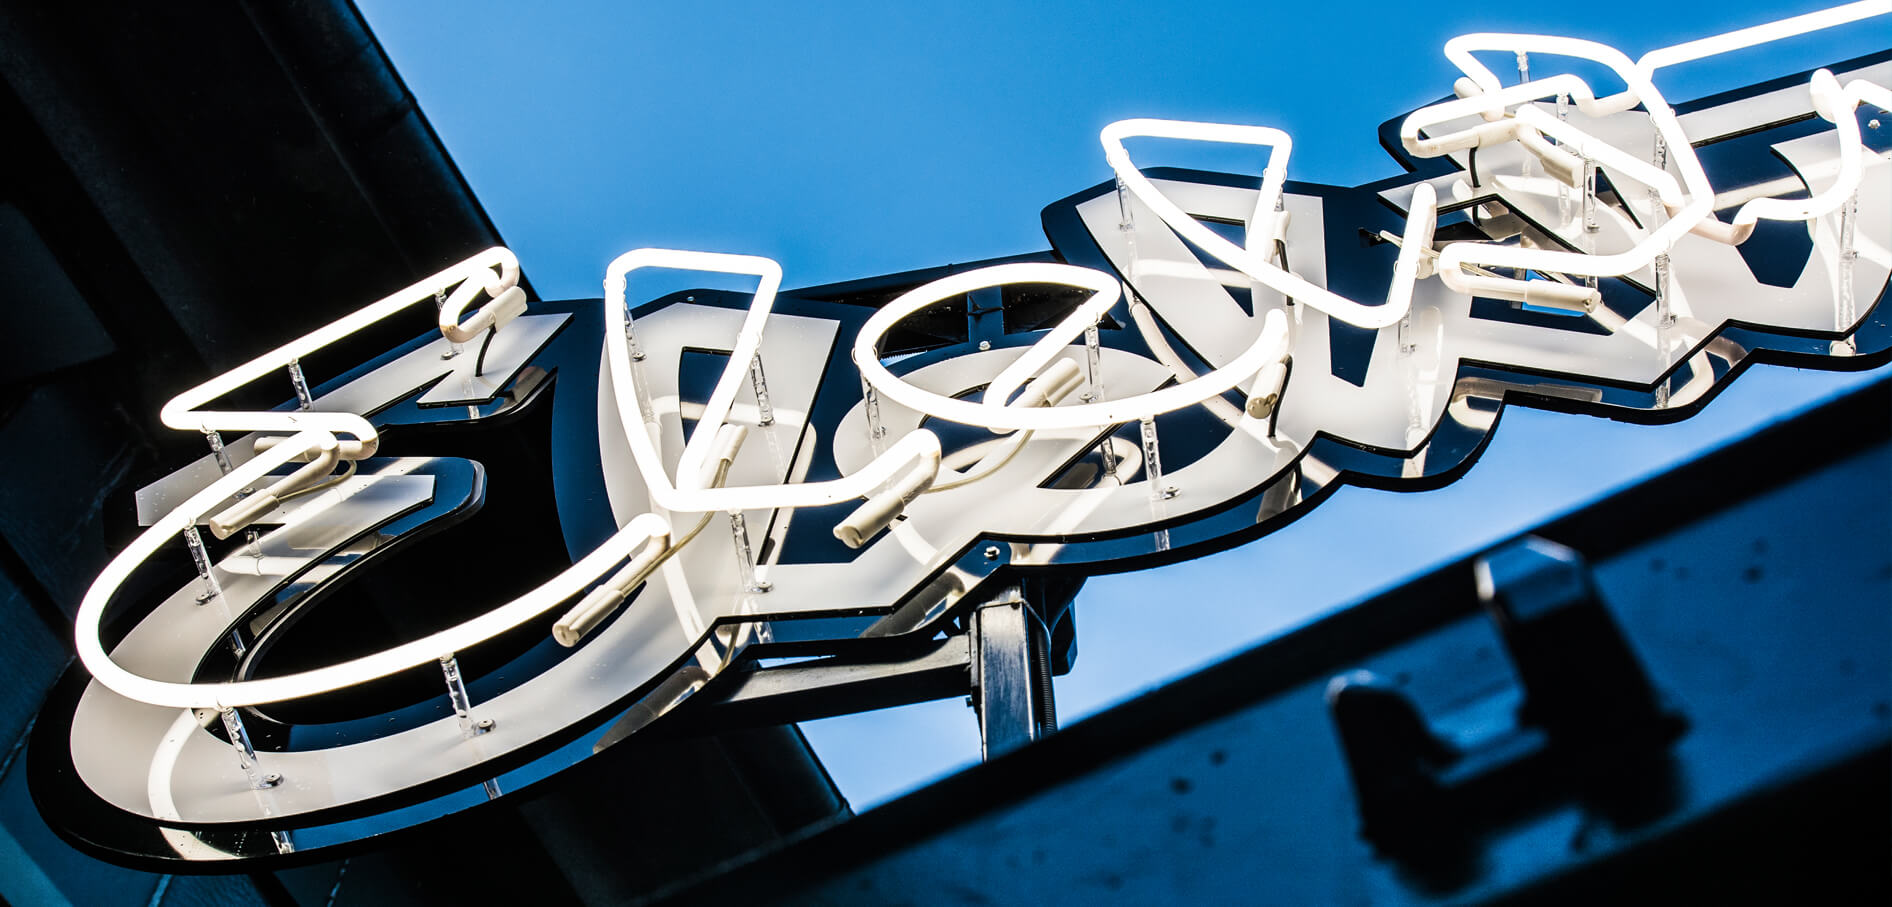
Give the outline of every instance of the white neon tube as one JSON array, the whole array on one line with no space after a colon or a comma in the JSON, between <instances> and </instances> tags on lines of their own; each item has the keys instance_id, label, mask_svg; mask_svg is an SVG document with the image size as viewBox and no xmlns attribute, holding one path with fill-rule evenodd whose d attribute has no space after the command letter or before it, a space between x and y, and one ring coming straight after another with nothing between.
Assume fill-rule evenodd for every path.
<instances>
[{"instance_id":1,"label":"white neon tube","mask_svg":"<svg viewBox=\"0 0 1892 907\"><path fill-rule=\"evenodd\" d=\"M1569 96L1580 111L1599 118L1633 107L1637 100L1632 90L1598 101L1588 83L1573 74L1562 74L1504 87L1469 53L1451 43L1469 39L1521 38L1526 36L1481 34L1461 36L1447 43L1447 55L1462 69L1471 66L1481 71L1483 76L1461 78L1460 83L1469 83L1474 93L1421 108L1403 120L1400 132L1403 147L1415 156L1430 157L1473 147L1485 147L1515 138L1517 126L1507 118L1510 107L1563 94ZM1456 132L1434 137L1421 136L1419 130L1475 114L1490 120ZM1492 82L1482 81L1488 75Z\"/></svg>"},{"instance_id":2,"label":"white neon tube","mask_svg":"<svg viewBox=\"0 0 1892 907\"><path fill-rule=\"evenodd\" d=\"M1051 328L1020 357L1005 368L993 379L982 396L983 405L996 409L1003 408L1017 390L1041 371L1060 353L1114 306L1121 294L1119 282L1112 276L1093 269L1045 263L1023 263L981 269L980 273L994 283L985 283L979 288L1004 284L1033 282L1040 274L1054 282L1091 291L1092 295L1075 310Z\"/></svg>"},{"instance_id":3,"label":"white neon tube","mask_svg":"<svg viewBox=\"0 0 1892 907\"><path fill-rule=\"evenodd\" d=\"M1131 320L1158 362L1167 367L1179 382L1185 382L1198 376L1174 349L1165 336L1148 306L1139 300L1132 300L1128 308ZM1242 417L1242 411L1216 394L1201 401L1206 410L1230 427L1237 427Z\"/></svg>"},{"instance_id":4,"label":"white neon tube","mask_svg":"<svg viewBox=\"0 0 1892 907\"><path fill-rule=\"evenodd\" d=\"M486 269L475 275L479 280L468 279L450 294L438 312L437 327L446 338L457 343L468 342L488 328L498 328L524 311L524 289L517 286L520 274L516 260L508 264L502 263L498 274ZM483 291L489 298L489 303L481 308L474 318L463 324L458 321L465 308Z\"/></svg>"},{"instance_id":5,"label":"white neon tube","mask_svg":"<svg viewBox=\"0 0 1892 907\"><path fill-rule=\"evenodd\" d=\"M1530 149L1532 137L1541 132L1560 139L1558 149L1571 148L1615 172L1656 190L1671 211L1683 204L1680 191L1671 175L1530 105L1517 110L1514 118L1485 124L1437 137L1420 137L1419 130L1477 112L1502 111L1502 107L1482 107L1477 101L1513 103L1551 97L1563 92L1586 98L1589 86L1569 76L1559 76L1507 88L1493 95L1475 95L1467 99L1442 103L1415 112L1401 125L1402 142L1410 153L1427 157L1475 146L1482 147L1513 139ZM1809 87L1816 111L1835 125L1840 137L1839 177L1828 189L1808 199L1790 200L1762 198L1747 201L1726 226L1705 216L1690 231L1730 244L1744 242L1758 220L1805 221L1834 211L1856 188L1861 174L1863 149L1856 121L1849 115L1857 104L1886 100L1884 88L1857 79L1843 89L1828 70L1816 71ZM1692 148L1671 148L1671 157L1693 156Z\"/></svg>"},{"instance_id":6,"label":"white neon tube","mask_svg":"<svg viewBox=\"0 0 1892 907\"><path fill-rule=\"evenodd\" d=\"M573 647L606 619L617 612L625 600L637 590L661 564L670 545L667 537L653 539L641 549L640 553L611 577L598 585L555 623L552 631L555 640L564 647Z\"/></svg>"},{"instance_id":7,"label":"white neon tube","mask_svg":"<svg viewBox=\"0 0 1892 907\"><path fill-rule=\"evenodd\" d=\"M360 414L303 411L283 412L224 412L199 410L204 405L259 378L286 368L293 362L422 301L433 302L436 293L459 284L472 284L481 288L504 285L508 274L515 283L519 272L517 258L505 247L492 247L174 397L161 408L160 419L169 428L200 431L261 431L298 432L314 429L358 438L359 448L343 443L343 455L350 460L372 457L379 441L375 427Z\"/></svg>"},{"instance_id":8,"label":"white neon tube","mask_svg":"<svg viewBox=\"0 0 1892 907\"><path fill-rule=\"evenodd\" d=\"M933 486L939 471L939 461L936 457L917 461L908 471L886 487L872 495L853 512L834 527L832 534L850 548L858 549L889 525L914 500Z\"/></svg>"},{"instance_id":9,"label":"white neon tube","mask_svg":"<svg viewBox=\"0 0 1892 907\"><path fill-rule=\"evenodd\" d=\"M1677 208L1685 202L1683 189L1670 174L1530 105L1521 107L1513 117L1433 138L1420 137L1419 130L1477 113L1506 113L1507 106L1564 94L1588 98L1591 89L1575 76L1562 75L1472 97L1444 102L1417 110L1401 124L1402 144L1416 156L1431 157L1471 147L1488 147L1502 142L1517 141L1529 148L1532 143L1525 136L1549 135L1560 140L1553 150L1569 155L1572 150L1657 191L1664 202Z\"/></svg>"},{"instance_id":10,"label":"white neon tube","mask_svg":"<svg viewBox=\"0 0 1892 907\"><path fill-rule=\"evenodd\" d=\"M1090 289L1106 287L1044 336L1025 355L1044 363L1095 319L1089 308L1100 297L1116 298L1116 280L1091 270L1053 263L1021 263L992 266L945 277L914 289L877 310L857 334L852 355L864 378L876 391L913 410L948 421L1000 430L1044 430L1093 427L1135 421L1194 405L1231 388L1287 354L1288 343L1287 321L1279 310L1270 311L1254 343L1226 365L1193 380L1142 395L1096 403L1049 407L993 405L1004 397L990 392L978 403L952 398L921 389L896 377L880 363L876 348L880 339L902 319L941 300L980 289L1014 283L1056 283Z\"/></svg>"},{"instance_id":11,"label":"white neon tube","mask_svg":"<svg viewBox=\"0 0 1892 907\"><path fill-rule=\"evenodd\" d=\"M1837 209L1857 190L1862 177L1865 148L1854 112L1859 103L1869 103L1884 110L1892 108L1892 91L1863 80L1855 80L1842 89L1830 71L1822 69L1814 73L1809 88L1816 111L1823 118L1834 123L1840 142L1839 169L1835 182L1827 188L1804 199L1757 198L1743 205L1732 220L1735 226L1751 225L1761 218L1785 221L1805 221L1828 214Z\"/></svg>"},{"instance_id":12,"label":"white neon tube","mask_svg":"<svg viewBox=\"0 0 1892 907\"><path fill-rule=\"evenodd\" d=\"M226 539L235 532L248 526L275 508L286 497L316 484L326 478L339 460L339 447L332 435L323 432L315 447L294 456L290 460L308 458L308 462L283 479L279 480L266 490L251 494L239 500L226 510L207 521L212 534L219 539Z\"/></svg>"},{"instance_id":13,"label":"white neon tube","mask_svg":"<svg viewBox=\"0 0 1892 907\"><path fill-rule=\"evenodd\" d=\"M1872 17L1892 13L1892 0L1861 0L1856 2L1654 50L1643 55L1635 64L1646 75L1657 69L1783 39Z\"/></svg>"},{"instance_id":14,"label":"white neon tube","mask_svg":"<svg viewBox=\"0 0 1892 907\"><path fill-rule=\"evenodd\" d=\"M220 683L180 683L155 680L127 671L111 660L99 638L100 622L112 597L136 567L207 511L241 488L248 487L301 452L333 438L324 432L306 431L243 464L193 496L142 533L101 572L86 593L75 618L75 642L80 659L98 682L123 696L154 705L187 708L230 708L295 699L333 691L437 660L444 653L467 649L535 618L577 594L638 547L670 534L669 522L656 514L643 514L612 535L595 550L542 585L490 611L429 636L345 662L280 677Z\"/></svg>"},{"instance_id":15,"label":"white neon tube","mask_svg":"<svg viewBox=\"0 0 1892 907\"><path fill-rule=\"evenodd\" d=\"M448 340L458 343L470 342L488 330L496 330L523 314L527 307L525 290L521 287L513 286L502 291L464 323L450 323L440 327L441 332ZM469 281L462 284L462 290L472 286L476 292L478 288ZM450 301L441 311L443 316L452 305Z\"/></svg>"},{"instance_id":16,"label":"white neon tube","mask_svg":"<svg viewBox=\"0 0 1892 907\"><path fill-rule=\"evenodd\" d=\"M1849 84L1843 92L1828 71L1816 73L1810 88L1816 110L1839 128L1841 147L1839 180L1826 191L1804 200L1753 199L1742 206L1729 225L1714 219L1712 195L1695 153L1650 78L1655 69L1892 12L1892 0L1870 0L1653 51L1632 65L1621 53L1593 42L1547 36L1481 34L1461 36L1446 43L1446 54L1465 74L1471 85L1458 92L1465 97L1418 111L1401 126L1402 143L1413 153L1430 157L1451 150L1506 140L1502 123L1493 123L1430 139L1419 138L1419 129L1476 112L1491 118L1505 116L1508 106L1565 93L1591 116L1622 111L1641 101L1664 140L1688 190L1683 205L1668 174L1527 104L1514 113L1518 127L1509 136L1523 142L1526 127L1550 135L1613 171L1657 190L1672 219L1624 254L1600 256L1484 244L1454 244L1441 259L1442 278L1458 293L1477 289L1450 264L1471 264L1614 277L1641 268L1680 238L1677 227L1732 245L1745 240L1759 219L1805 221L1832 212L1857 188L1863 150L1850 112L1857 103L1873 103L1885 90L1863 80ZM1472 54L1478 50L1551 53L1601 62L1626 80L1627 90L1599 101L1583 81L1567 74L1507 87Z\"/></svg>"},{"instance_id":17,"label":"white neon tube","mask_svg":"<svg viewBox=\"0 0 1892 907\"><path fill-rule=\"evenodd\" d=\"M1182 237L1255 281L1337 319L1363 328L1378 329L1398 323L1410 308L1411 283L1395 284L1383 306L1367 306L1335 294L1273 264L1271 247L1239 247L1213 231L1162 195L1132 161L1121 143L1128 137L1151 137L1250 145L1274 149L1264 170L1256 210L1271 212L1285 178L1285 169L1292 150L1291 138L1281 130L1264 127L1152 119L1129 119L1108 124L1099 135L1111 168L1132 194ZM1265 217L1255 220L1272 228L1273 218ZM1411 216L1422 216L1416 209Z\"/></svg>"},{"instance_id":18,"label":"white neon tube","mask_svg":"<svg viewBox=\"0 0 1892 907\"><path fill-rule=\"evenodd\" d=\"M780 265L764 257L648 248L626 252L608 265L605 281L605 348L615 393L615 402L629 447L654 503L673 514L820 506L867 496L918 460L937 459L941 450L937 436L925 429L914 429L856 473L833 480L807 483L707 488L702 465L727 417L737 391L749 374L749 364L756 355L781 279ZM661 456L647 431L636 401L638 383L624 330L627 274L641 268L665 268L755 276L760 280L753 302L741 326L728 362L678 463L675 484L666 473Z\"/></svg>"},{"instance_id":19,"label":"white neon tube","mask_svg":"<svg viewBox=\"0 0 1892 907\"><path fill-rule=\"evenodd\" d=\"M1670 159L1682 176L1679 197L1672 178L1652 166L1528 105L1516 114L1523 122L1570 145L1628 177L1656 189L1665 203L1680 206L1668 221L1648 233L1629 250L1606 255L1578 253L1476 242L1457 242L1442 248L1436 270L1454 292L1473 292L1461 268L1468 265L1594 276L1621 276L1645 267L1711 215L1713 191L1673 112L1653 83L1622 52L1595 42L1551 36L1507 34L1474 34L1456 37L1446 43L1446 54L1484 93L1430 107L1426 116L1413 115L1422 124L1436 119L1444 109L1492 110L1534 91L1540 97L1566 93L1576 100L1580 109L1601 115L1641 103L1670 151ZM1603 64L1625 80L1626 91L1597 101L1585 82L1568 75L1533 81L1506 91L1495 75L1472 55L1481 50L1538 53L1573 57ZM1418 126L1408 123L1401 135L1416 132Z\"/></svg>"}]
</instances>

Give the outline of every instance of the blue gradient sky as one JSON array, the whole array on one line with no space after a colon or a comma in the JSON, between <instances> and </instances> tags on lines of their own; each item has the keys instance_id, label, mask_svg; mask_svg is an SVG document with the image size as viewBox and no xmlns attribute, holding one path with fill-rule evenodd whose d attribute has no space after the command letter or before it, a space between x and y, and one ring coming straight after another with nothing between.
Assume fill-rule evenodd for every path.
<instances>
[{"instance_id":1,"label":"blue gradient sky","mask_svg":"<svg viewBox=\"0 0 1892 907\"><path fill-rule=\"evenodd\" d=\"M1096 135L1106 122L1135 115L1250 123L1286 128L1296 142L1289 178L1350 186L1398 172L1374 138L1378 123L1446 94L1456 74L1439 51L1447 37L1471 31L1539 31L1600 40L1635 56L1652 48L1823 7L1823 3L1613 2L1557 5L1126 3L559 3L357 0L373 29L539 291L550 298L596 296L605 263L630 247L658 246L768 255L782 262L789 287L1046 249L1038 214L1045 204L1109 178ZM1393 583L1439 559L1472 551L1868 377L1759 368L1691 422L1656 428L1510 409L1486 457L1455 487L1413 496L1347 488L1289 530L1231 552L1169 568L1091 580L1080 599L1080 660L1057 688L1067 723ZM806 724L803 728L857 810L977 759L976 723L956 700ZM1726 62L1694 63L1665 73L1659 83L1674 101L1883 49L1889 30L1881 20L1796 40ZM1258 162L1196 153L1143 163L1257 169Z\"/></svg>"}]
</instances>

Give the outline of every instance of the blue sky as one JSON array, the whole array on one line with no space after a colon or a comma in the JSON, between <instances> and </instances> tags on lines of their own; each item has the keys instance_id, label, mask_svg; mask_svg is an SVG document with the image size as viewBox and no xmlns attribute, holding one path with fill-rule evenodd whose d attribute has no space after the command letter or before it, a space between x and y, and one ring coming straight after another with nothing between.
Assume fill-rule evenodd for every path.
<instances>
[{"instance_id":1,"label":"blue sky","mask_svg":"<svg viewBox=\"0 0 1892 907\"><path fill-rule=\"evenodd\" d=\"M1823 7L1820 3L1598 2L1558 5L1162 3L540 3L357 0L373 29L538 290L549 298L596 296L605 263L631 247L658 246L767 255L781 261L790 287L1046 249L1038 214L1045 204L1109 178L1096 135L1107 122L1137 115L1283 127L1296 141L1289 178L1350 186L1398 172L1374 138L1377 124L1447 93L1456 74L1439 50L1449 36L1472 31L1539 31L1600 40L1635 56L1649 49ZM1080 599L1080 660L1057 687L1066 723L1380 589L1442 558L1472 551L1863 379L1760 368L1688 423L1655 428L1511 409L1488 453L1461 484L1420 495L1346 489L1289 530L1221 555L1169 568L1091 580ZM977 727L963 703L957 700L807 724L803 728L857 810L977 759ZM1738 58L1678 67L1659 81L1673 101L1882 49L1889 29L1875 20ZM1150 163L1253 169L1255 162L1193 154ZM1545 456L1552 449L1597 452L1580 462Z\"/></svg>"}]
</instances>

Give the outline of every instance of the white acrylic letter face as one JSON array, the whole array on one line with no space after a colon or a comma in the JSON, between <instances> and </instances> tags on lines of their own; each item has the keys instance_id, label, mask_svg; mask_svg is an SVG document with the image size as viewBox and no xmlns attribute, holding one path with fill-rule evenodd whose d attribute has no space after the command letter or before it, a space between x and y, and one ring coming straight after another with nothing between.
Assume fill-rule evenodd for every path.
<instances>
[{"instance_id":1,"label":"white acrylic letter face","mask_svg":"<svg viewBox=\"0 0 1892 907\"><path fill-rule=\"evenodd\" d=\"M194 432L264 432L273 438L210 438L218 451L140 493L143 533L99 575L79 609L77 651L93 679L59 720L83 794L161 828L166 860L274 857L212 847L187 826L319 829L338 811L424 806L409 816L445 815L465 804L420 790L517 771L528 783L580 757L547 741L591 743L624 710L631 730L682 702L756 643L794 631L810 646L865 636L934 635L1025 567L1078 574L1178 559L1258 537L1334 482L1438 479L1475 457L1508 390L1649 422L1683 417L1751 356L1806 365L1892 352L1892 323L1879 308L1892 267L1892 161L1857 119L1892 102L1892 64L1876 63L1709 105L1670 105L1656 85L1664 67L1886 12L1872 1L1629 56L1593 42L1537 35L1470 35L1448 42L1461 97L1411 113L1397 133L1413 175L1369 190L1289 183L1290 136L1274 128L1147 119L1111 123L1099 137L1113 181L1046 210L1056 257L884 282L871 313L833 293L781 294L782 267L756 256L639 248L608 265L602 301L526 304L512 253L492 248L180 395L162 410L166 425ZM392 548L479 510L482 472L444 451L380 452L387 426L463 418L479 430L485 413L546 407L554 372L553 466L566 559L429 633L375 643L313 669L271 674L233 655L227 672L199 667L325 594L369 554L367 571L403 569ZM451 710L342 745L307 743L292 727L241 767L204 716L350 693L453 655L518 645L582 600L589 615L525 679L483 685L477 658L458 658L486 733L465 734ZM383 319L434 300L439 335L292 410L216 412L214 400ZM315 454L343 471L282 487L253 539L205 557L206 571L160 601L116 602L143 561ZM1252 145L1260 178L1141 168L1128 150L1140 137ZM708 292L634 307L636 274L651 267L755 276L753 297ZM436 569L465 580L509 572L512 542L550 527L523 520ZM1736 173L1708 169L1695 147L1735 135L1767 136L1810 115L1831 127L1782 134ZM1627 87L1606 97L1556 66L1560 57L1604 65ZM1530 53L1536 78L1507 86L1476 55ZM915 323L964 313L967 340L918 343ZM1047 318L994 330L1028 298L1064 300ZM117 607L141 614L108 652L99 630Z\"/></svg>"}]
</instances>

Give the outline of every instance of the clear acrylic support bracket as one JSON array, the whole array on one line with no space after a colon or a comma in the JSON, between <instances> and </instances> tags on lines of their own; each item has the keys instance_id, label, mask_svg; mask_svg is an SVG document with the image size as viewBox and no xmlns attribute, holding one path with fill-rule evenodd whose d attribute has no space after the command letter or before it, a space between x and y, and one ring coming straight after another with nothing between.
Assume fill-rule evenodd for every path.
<instances>
[{"instance_id":1,"label":"clear acrylic support bracket","mask_svg":"<svg viewBox=\"0 0 1892 907\"><path fill-rule=\"evenodd\" d=\"M455 712L462 737L468 739L490 731L494 725L491 719L475 719L472 713L472 704L454 652L439 658L450 702Z\"/></svg>"},{"instance_id":2,"label":"clear acrylic support bracket","mask_svg":"<svg viewBox=\"0 0 1892 907\"><path fill-rule=\"evenodd\" d=\"M761 594L769 592L772 588L772 584L758 578L753 550L748 534L745 517L742 511L728 511L738 575L738 587L746 593Z\"/></svg>"},{"instance_id":3,"label":"clear acrylic support bracket","mask_svg":"<svg viewBox=\"0 0 1892 907\"><path fill-rule=\"evenodd\" d=\"M232 748L251 788L257 790L265 790L279 785L283 780L280 774L261 772L252 741L238 711L233 708L222 708L220 712L220 717Z\"/></svg>"},{"instance_id":4,"label":"clear acrylic support bracket","mask_svg":"<svg viewBox=\"0 0 1892 907\"><path fill-rule=\"evenodd\" d=\"M1839 209L1839 245L1835 320L1837 330L1844 332L1850 331L1858 316L1854 273L1858 255L1856 244L1858 194L1856 190ZM1832 352L1842 355L1852 355L1857 352L1856 339L1849 334L1831 345Z\"/></svg>"},{"instance_id":5,"label":"clear acrylic support bracket","mask_svg":"<svg viewBox=\"0 0 1892 907\"><path fill-rule=\"evenodd\" d=\"M1169 484L1163 474L1160 456L1160 445L1156 425L1153 418L1145 418L1140 422L1141 439L1146 477L1149 483L1151 501L1159 502L1170 500L1177 496L1178 490L1173 484Z\"/></svg>"},{"instance_id":6,"label":"clear acrylic support bracket","mask_svg":"<svg viewBox=\"0 0 1892 907\"><path fill-rule=\"evenodd\" d=\"M463 346L458 342L449 340L447 351L441 354L442 360L457 358L463 351ZM444 290L436 290L436 312L443 311L447 301L447 296Z\"/></svg>"},{"instance_id":7,"label":"clear acrylic support bracket","mask_svg":"<svg viewBox=\"0 0 1892 907\"><path fill-rule=\"evenodd\" d=\"M1094 322L1087 326L1084 333L1086 352L1087 376L1089 388L1082 397L1084 403L1103 402L1105 394L1101 368L1101 344L1099 326ZM1105 433L1097 448L1102 462L1102 474L1106 476L1116 476L1118 465L1110 433Z\"/></svg>"},{"instance_id":8,"label":"clear acrylic support bracket","mask_svg":"<svg viewBox=\"0 0 1892 907\"><path fill-rule=\"evenodd\" d=\"M312 409L314 400L310 388L298 359L291 359L286 369L295 392L299 410L308 411Z\"/></svg>"},{"instance_id":9,"label":"clear acrylic support bracket","mask_svg":"<svg viewBox=\"0 0 1892 907\"><path fill-rule=\"evenodd\" d=\"M203 434L221 474L228 474L234 467L230 459L220 432L213 429L202 429Z\"/></svg>"},{"instance_id":10,"label":"clear acrylic support bracket","mask_svg":"<svg viewBox=\"0 0 1892 907\"><path fill-rule=\"evenodd\" d=\"M750 378L758 409L758 426L768 426L774 423L774 414L760 353L758 352L752 359L750 366Z\"/></svg>"},{"instance_id":11,"label":"clear acrylic support bracket","mask_svg":"<svg viewBox=\"0 0 1892 907\"><path fill-rule=\"evenodd\" d=\"M863 403L871 449L876 457L884 453L886 430L882 422L878 394L871 384L862 378Z\"/></svg>"},{"instance_id":12,"label":"clear acrylic support bracket","mask_svg":"<svg viewBox=\"0 0 1892 907\"><path fill-rule=\"evenodd\" d=\"M197 604L204 604L222 595L220 584L214 575L214 568L197 526L194 523L185 527L182 534L203 588L196 598Z\"/></svg>"}]
</instances>

